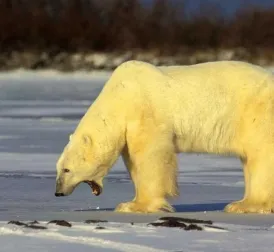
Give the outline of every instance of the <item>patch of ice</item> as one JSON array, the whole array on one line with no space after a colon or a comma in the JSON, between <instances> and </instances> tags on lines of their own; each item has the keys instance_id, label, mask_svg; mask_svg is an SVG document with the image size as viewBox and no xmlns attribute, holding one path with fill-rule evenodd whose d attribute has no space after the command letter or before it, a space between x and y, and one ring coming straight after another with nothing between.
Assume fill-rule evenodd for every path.
<instances>
[{"instance_id":1,"label":"patch of ice","mask_svg":"<svg viewBox=\"0 0 274 252\"><path fill-rule=\"evenodd\" d=\"M8 135L0 135L0 140L15 139L17 139L22 138L20 136Z\"/></svg>"}]
</instances>

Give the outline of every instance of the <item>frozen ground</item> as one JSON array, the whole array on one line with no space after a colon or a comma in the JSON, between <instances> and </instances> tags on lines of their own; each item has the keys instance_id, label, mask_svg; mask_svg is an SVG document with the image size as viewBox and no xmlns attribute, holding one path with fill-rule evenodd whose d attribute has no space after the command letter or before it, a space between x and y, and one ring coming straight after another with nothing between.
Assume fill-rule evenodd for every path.
<instances>
[{"instance_id":1,"label":"frozen ground","mask_svg":"<svg viewBox=\"0 0 274 252\"><path fill-rule=\"evenodd\" d=\"M158 219L159 215L123 215L115 214L110 211L120 202L130 200L133 196L133 187L121 159L117 162L106 179L103 194L99 197L93 196L88 186L82 184L70 197L54 198L55 182L55 161L67 141L68 136L73 130L81 117L97 95L109 74L103 73L89 74L81 73L64 75L53 72L45 72L35 73L20 71L13 73L0 74L0 220L0 251L15 252L19 247L21 252L30 251L126 251L273 251L274 216L242 215L229 215L222 212L223 207L230 201L240 199L243 193L243 179L240 163L236 158L194 154L178 156L180 170L179 181L181 194L173 203L177 211L176 215L215 221L214 225L225 228L226 230L207 228L203 231L187 231L177 228L151 227L146 224ZM41 225L49 228L45 230L35 230L6 223L11 220L31 221L35 220L42 221ZM72 223L71 228L45 224L52 219L64 219ZM88 224L82 223L88 219L100 219L110 221L106 223ZM106 229L95 229L98 225Z\"/></svg>"}]
</instances>

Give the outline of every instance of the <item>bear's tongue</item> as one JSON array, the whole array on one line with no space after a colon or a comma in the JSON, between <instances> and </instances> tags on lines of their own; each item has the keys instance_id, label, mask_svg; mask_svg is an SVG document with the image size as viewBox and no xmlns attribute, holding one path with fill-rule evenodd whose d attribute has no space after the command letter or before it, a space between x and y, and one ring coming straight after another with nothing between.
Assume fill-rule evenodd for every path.
<instances>
[{"instance_id":1,"label":"bear's tongue","mask_svg":"<svg viewBox=\"0 0 274 252\"><path fill-rule=\"evenodd\" d=\"M101 194L102 190L100 186L94 181L85 181L85 183L86 183L91 187L92 191L92 192L95 196L99 196Z\"/></svg>"}]
</instances>

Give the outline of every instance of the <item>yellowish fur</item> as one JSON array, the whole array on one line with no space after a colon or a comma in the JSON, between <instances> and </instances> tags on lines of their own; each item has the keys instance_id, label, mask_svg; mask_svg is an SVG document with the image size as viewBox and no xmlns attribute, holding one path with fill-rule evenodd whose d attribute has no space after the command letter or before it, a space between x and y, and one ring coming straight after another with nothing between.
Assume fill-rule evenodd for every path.
<instances>
[{"instance_id":1,"label":"yellowish fur","mask_svg":"<svg viewBox=\"0 0 274 252\"><path fill-rule=\"evenodd\" d=\"M259 67L247 63L231 61L213 62L189 66L157 67L147 63L138 61L130 61L123 64L116 69L95 101L80 122L59 160L57 164L57 191L66 195L70 194L77 185L83 181L93 180L102 186L102 180L121 153L135 187L136 194L132 202L122 203L117 206L116 211L125 212L146 212L174 211L166 199L178 195L177 178L177 166L176 153L183 152L198 152L222 154L234 154L240 157L244 166L245 184L245 194L243 200L229 204L225 210L228 212L245 213L249 212L266 213L272 212L274 208L274 90L274 78L272 74ZM70 169L69 173L64 172L65 168Z\"/></svg>"}]
</instances>

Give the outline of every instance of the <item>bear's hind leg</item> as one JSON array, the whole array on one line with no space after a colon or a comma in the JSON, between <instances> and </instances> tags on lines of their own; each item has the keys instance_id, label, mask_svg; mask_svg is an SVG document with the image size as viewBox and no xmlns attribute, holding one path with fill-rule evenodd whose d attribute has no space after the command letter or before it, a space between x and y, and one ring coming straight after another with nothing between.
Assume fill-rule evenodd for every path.
<instances>
[{"instance_id":1,"label":"bear's hind leg","mask_svg":"<svg viewBox=\"0 0 274 252\"><path fill-rule=\"evenodd\" d=\"M171 205L167 202L166 197L171 197L178 194L177 183L177 158L172 146L168 143L167 145L162 144L162 146L154 142L151 146L147 146L142 153L138 152L138 154L131 156L123 153L123 157L131 175L133 182L135 185L136 195L133 201L119 204L114 211L121 212L130 212L149 213L165 211L169 212L173 212L174 210Z\"/></svg>"},{"instance_id":2,"label":"bear's hind leg","mask_svg":"<svg viewBox=\"0 0 274 252\"><path fill-rule=\"evenodd\" d=\"M245 187L245 195L243 199L239 201L233 202L229 204L225 207L225 212L236 213L272 213L274 210L274 161L272 157L271 158L272 153L269 153L269 155L262 155L252 160L248 160L244 165Z\"/></svg>"}]
</instances>

